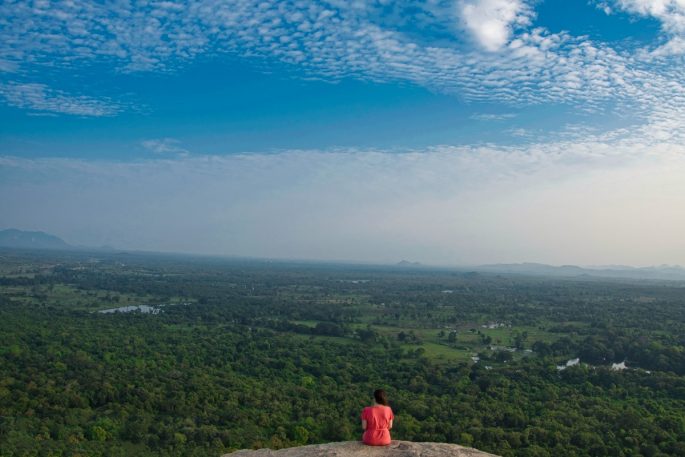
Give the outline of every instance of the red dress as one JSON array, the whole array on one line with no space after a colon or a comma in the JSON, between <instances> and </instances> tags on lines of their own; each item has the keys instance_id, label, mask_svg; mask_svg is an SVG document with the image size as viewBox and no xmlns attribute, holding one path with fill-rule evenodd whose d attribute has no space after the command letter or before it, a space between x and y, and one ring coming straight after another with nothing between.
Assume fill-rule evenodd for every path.
<instances>
[{"instance_id":1,"label":"red dress","mask_svg":"<svg viewBox=\"0 0 685 457\"><path fill-rule=\"evenodd\" d=\"M363 435L363 443L368 445L381 446L391 444L391 439L389 430L390 424L394 417L391 407L380 405L376 406L366 407L362 410L361 419L366 421L367 425L366 429Z\"/></svg>"}]
</instances>

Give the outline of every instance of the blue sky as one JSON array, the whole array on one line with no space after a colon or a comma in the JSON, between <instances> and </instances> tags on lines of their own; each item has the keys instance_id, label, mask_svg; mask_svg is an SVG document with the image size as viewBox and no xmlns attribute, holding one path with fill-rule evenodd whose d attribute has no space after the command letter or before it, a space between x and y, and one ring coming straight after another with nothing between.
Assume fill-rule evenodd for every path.
<instances>
[{"instance_id":1,"label":"blue sky","mask_svg":"<svg viewBox=\"0 0 685 457\"><path fill-rule=\"evenodd\" d=\"M2 1L0 20L0 226L51 231L76 244L108 244L128 248L277 257L380 261L410 258L430 263L455 264L506 261L545 261L553 263L685 263L685 250L677 235L683 226L684 188L679 186L685 131L685 0L456 0L327 2L219 0L126 2L40 1Z\"/></svg>"}]
</instances>

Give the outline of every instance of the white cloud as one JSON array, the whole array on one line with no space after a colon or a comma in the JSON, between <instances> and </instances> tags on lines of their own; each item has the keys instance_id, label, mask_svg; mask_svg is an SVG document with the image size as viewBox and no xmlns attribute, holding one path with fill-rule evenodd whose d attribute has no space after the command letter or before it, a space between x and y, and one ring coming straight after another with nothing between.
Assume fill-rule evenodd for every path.
<instances>
[{"instance_id":1,"label":"white cloud","mask_svg":"<svg viewBox=\"0 0 685 457\"><path fill-rule=\"evenodd\" d=\"M186 155L190 152L182 147L179 140L172 138L162 138L158 139L150 139L142 141L141 144L145 149L157 154L171 154Z\"/></svg>"},{"instance_id":2,"label":"white cloud","mask_svg":"<svg viewBox=\"0 0 685 457\"><path fill-rule=\"evenodd\" d=\"M613 0L618 8L628 12L644 16L650 16L660 21L662 25L663 30L669 38L669 41L664 44L657 47L650 55L660 57L685 54L685 0Z\"/></svg>"},{"instance_id":3,"label":"white cloud","mask_svg":"<svg viewBox=\"0 0 685 457\"><path fill-rule=\"evenodd\" d=\"M498 51L509 42L514 28L529 25L534 11L522 0L462 0L460 7L461 17L466 28L483 48L489 51Z\"/></svg>"},{"instance_id":4,"label":"white cloud","mask_svg":"<svg viewBox=\"0 0 685 457\"><path fill-rule=\"evenodd\" d=\"M654 57L666 57L676 55L681 55L685 54L685 36L677 36L671 38L664 44L659 46L652 51L650 55Z\"/></svg>"},{"instance_id":5,"label":"white cloud","mask_svg":"<svg viewBox=\"0 0 685 457\"><path fill-rule=\"evenodd\" d=\"M51 89L44 84L30 83L0 83L0 95L5 98L7 104L20 108L42 112L74 115L94 117L111 116L119 112L120 108L117 104L81 95L72 95L56 90Z\"/></svg>"},{"instance_id":6,"label":"white cloud","mask_svg":"<svg viewBox=\"0 0 685 457\"><path fill-rule=\"evenodd\" d=\"M534 135L533 134L530 130L522 128L513 128L508 130L509 134L515 137L522 138L530 138Z\"/></svg>"},{"instance_id":7,"label":"white cloud","mask_svg":"<svg viewBox=\"0 0 685 457\"><path fill-rule=\"evenodd\" d=\"M647 16L652 16L662 21L666 30L670 32L681 33L685 30L685 1L681 0L615 0L616 5L623 10Z\"/></svg>"},{"instance_id":8,"label":"white cloud","mask_svg":"<svg viewBox=\"0 0 685 457\"><path fill-rule=\"evenodd\" d=\"M511 119L517 116L516 114L510 113L477 113L470 116L470 118L474 120L485 121L501 121Z\"/></svg>"},{"instance_id":9,"label":"white cloud","mask_svg":"<svg viewBox=\"0 0 685 457\"><path fill-rule=\"evenodd\" d=\"M0 58L0 73L4 72L8 73L12 73L17 71L19 67L18 63Z\"/></svg>"}]
</instances>

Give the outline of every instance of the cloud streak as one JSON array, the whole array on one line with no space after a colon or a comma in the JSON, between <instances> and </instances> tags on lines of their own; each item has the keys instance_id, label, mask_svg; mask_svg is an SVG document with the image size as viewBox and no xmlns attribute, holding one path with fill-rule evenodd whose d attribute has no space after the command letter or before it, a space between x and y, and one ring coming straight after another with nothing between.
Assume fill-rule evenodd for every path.
<instances>
[{"instance_id":1,"label":"cloud streak","mask_svg":"<svg viewBox=\"0 0 685 457\"><path fill-rule=\"evenodd\" d=\"M438 147L401 153L373 150L323 151L315 150L221 156L190 156L126 162L104 162L73 159L40 159L0 158L0 211L6 224L52 231L75 243L103 244L142 249L274 257L388 261L410 258L429 263L461 264L523 260L583 264L626 263L630 264L685 263L685 251L679 238L685 229L685 214L678 211L684 194L685 149L680 138L663 136L664 125L650 124L627 131L617 131L525 146Z\"/></svg>"},{"instance_id":2,"label":"cloud streak","mask_svg":"<svg viewBox=\"0 0 685 457\"><path fill-rule=\"evenodd\" d=\"M142 141L141 144L145 149L156 154L169 154L186 155L190 152L182 147L179 140L172 138L162 138L158 139L150 139Z\"/></svg>"},{"instance_id":3,"label":"cloud streak","mask_svg":"<svg viewBox=\"0 0 685 457\"><path fill-rule=\"evenodd\" d=\"M516 114L510 113L479 113L471 115L471 119L482 121L502 121L514 118L516 117Z\"/></svg>"},{"instance_id":4,"label":"cloud streak","mask_svg":"<svg viewBox=\"0 0 685 457\"><path fill-rule=\"evenodd\" d=\"M32 83L0 83L0 94L5 100L8 105L33 111L91 117L114 116L121 110L120 106L112 102L81 95L71 95L61 91L52 89L44 84Z\"/></svg>"}]
</instances>

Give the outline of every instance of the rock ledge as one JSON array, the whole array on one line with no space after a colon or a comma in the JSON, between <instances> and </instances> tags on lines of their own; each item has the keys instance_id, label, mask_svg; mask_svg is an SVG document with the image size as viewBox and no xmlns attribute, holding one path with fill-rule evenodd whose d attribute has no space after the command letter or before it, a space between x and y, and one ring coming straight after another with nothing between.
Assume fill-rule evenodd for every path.
<instances>
[{"instance_id":1,"label":"rock ledge","mask_svg":"<svg viewBox=\"0 0 685 457\"><path fill-rule=\"evenodd\" d=\"M491 454L453 444L424 442L394 441L389 446L377 447L363 445L359 440L333 443L312 445L276 450L265 449L255 450L241 450L222 456L226 457L363 457L381 457L385 456L402 457L498 457Z\"/></svg>"}]
</instances>

